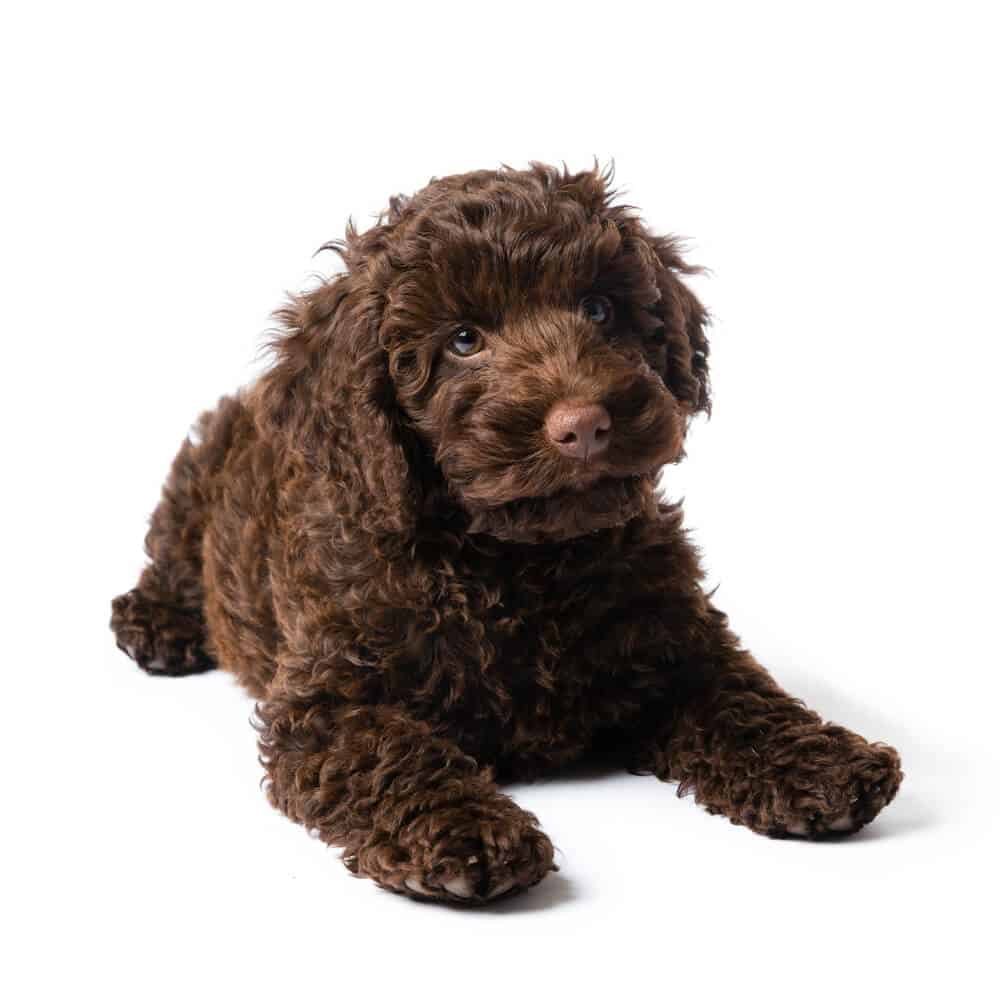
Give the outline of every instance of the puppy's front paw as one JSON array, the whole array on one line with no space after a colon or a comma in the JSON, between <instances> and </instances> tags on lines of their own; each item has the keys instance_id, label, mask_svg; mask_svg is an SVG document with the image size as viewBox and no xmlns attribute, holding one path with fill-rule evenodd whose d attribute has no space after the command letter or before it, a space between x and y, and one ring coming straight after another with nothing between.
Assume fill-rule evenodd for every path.
<instances>
[{"instance_id":1,"label":"puppy's front paw","mask_svg":"<svg viewBox=\"0 0 1000 1000\"><path fill-rule=\"evenodd\" d=\"M143 670L150 674L177 676L203 672L211 669L216 665L203 646L203 625L198 614L171 604L158 602L135 589L112 600L111 628L115 635L118 647L137 663Z\"/></svg>"},{"instance_id":2,"label":"puppy's front paw","mask_svg":"<svg viewBox=\"0 0 1000 1000\"><path fill-rule=\"evenodd\" d=\"M855 832L868 823L894 798L903 776L898 752L883 744L871 744L855 734L830 725L817 734L803 736L796 751L794 745L788 748L780 767L774 770L773 782L765 795L766 805L758 829L773 836L792 836L816 839Z\"/></svg>"},{"instance_id":3,"label":"puppy's front paw","mask_svg":"<svg viewBox=\"0 0 1000 1000\"><path fill-rule=\"evenodd\" d=\"M421 899L477 904L493 901L534 885L553 869L553 846L533 816L502 796L491 802L474 802L431 810L410 820L392 840L359 850L355 866L359 874L368 875L383 887Z\"/></svg>"}]
</instances>

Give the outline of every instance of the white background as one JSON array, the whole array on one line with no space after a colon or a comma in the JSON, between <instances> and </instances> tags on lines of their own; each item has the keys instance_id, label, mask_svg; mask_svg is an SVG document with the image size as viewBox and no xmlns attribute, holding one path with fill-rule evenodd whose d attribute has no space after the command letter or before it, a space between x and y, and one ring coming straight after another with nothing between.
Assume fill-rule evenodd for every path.
<instances>
[{"instance_id":1,"label":"white background","mask_svg":"<svg viewBox=\"0 0 1000 1000\"><path fill-rule=\"evenodd\" d=\"M560 996L771 997L982 996L995 986L997 779L997 283L996 35L983 4L820 4L414 4L408 5L33 4L5 17L0 35L3 112L2 196L4 671L3 975L9 997ZM270 311L328 261L310 256L352 216L366 224L393 192L418 189L433 175L539 159L582 167L614 157L623 194L655 227L691 236L691 259L712 269L696 286L713 313L714 418L694 428L687 463L665 478L668 494L682 497L722 605L757 656L823 714L900 748L907 776L898 800L863 834L836 845L769 841L706 814L653 779L584 772L514 791L554 838L562 870L525 896L477 913L415 904L348 877L332 852L271 810L260 793L250 702L223 673L175 681L147 678L116 650L107 626L110 598L136 581L146 520L180 438L198 412L254 374Z\"/></svg>"}]
</instances>

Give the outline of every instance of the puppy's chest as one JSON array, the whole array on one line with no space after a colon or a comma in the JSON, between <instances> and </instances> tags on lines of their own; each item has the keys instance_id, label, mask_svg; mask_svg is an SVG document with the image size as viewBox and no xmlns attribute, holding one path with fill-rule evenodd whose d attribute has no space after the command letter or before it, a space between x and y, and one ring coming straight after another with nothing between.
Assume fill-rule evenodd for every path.
<instances>
[{"instance_id":1,"label":"puppy's chest","mask_svg":"<svg viewBox=\"0 0 1000 1000\"><path fill-rule=\"evenodd\" d=\"M422 641L415 672L422 682L419 695L427 694L427 708L439 717L471 718L483 725L500 721L530 741L571 715L585 725L600 725L603 712L619 716L622 702L635 701L636 684L649 684L659 649L656 620L631 567L615 557L528 559L516 551L499 554L474 554L450 566L436 610L439 626Z\"/></svg>"}]
</instances>

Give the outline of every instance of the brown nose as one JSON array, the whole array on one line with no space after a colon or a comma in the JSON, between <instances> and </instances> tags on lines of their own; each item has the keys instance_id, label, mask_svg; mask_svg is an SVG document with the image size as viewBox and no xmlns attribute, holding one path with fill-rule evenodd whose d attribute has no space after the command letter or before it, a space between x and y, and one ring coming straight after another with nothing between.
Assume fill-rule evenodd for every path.
<instances>
[{"instance_id":1,"label":"brown nose","mask_svg":"<svg viewBox=\"0 0 1000 1000\"><path fill-rule=\"evenodd\" d=\"M545 421L545 431L548 438L560 452L569 457L583 460L597 455L606 450L611 436L611 417L603 405L564 401L556 404L550 409Z\"/></svg>"}]
</instances>

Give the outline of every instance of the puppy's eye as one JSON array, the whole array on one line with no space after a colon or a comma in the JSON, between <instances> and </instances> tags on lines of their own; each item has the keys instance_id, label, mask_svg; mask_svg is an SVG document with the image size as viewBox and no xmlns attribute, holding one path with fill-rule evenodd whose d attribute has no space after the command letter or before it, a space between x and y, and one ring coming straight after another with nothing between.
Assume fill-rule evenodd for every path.
<instances>
[{"instance_id":1,"label":"puppy's eye","mask_svg":"<svg viewBox=\"0 0 1000 1000\"><path fill-rule=\"evenodd\" d=\"M448 347L451 352L461 357L468 357L478 353L483 347L483 338L477 331L467 328L462 328L455 332L448 343Z\"/></svg>"},{"instance_id":2,"label":"puppy's eye","mask_svg":"<svg viewBox=\"0 0 1000 1000\"><path fill-rule=\"evenodd\" d=\"M607 325L612 319L612 304L605 296L591 295L583 298L580 303L581 312L592 322L597 325Z\"/></svg>"}]
</instances>

